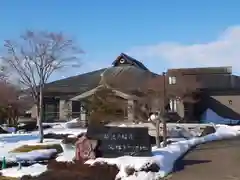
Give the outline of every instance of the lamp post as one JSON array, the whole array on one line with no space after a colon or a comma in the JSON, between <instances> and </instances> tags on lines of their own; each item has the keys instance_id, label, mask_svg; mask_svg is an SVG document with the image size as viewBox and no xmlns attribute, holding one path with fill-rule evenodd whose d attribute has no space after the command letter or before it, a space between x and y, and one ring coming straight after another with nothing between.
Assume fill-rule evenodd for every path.
<instances>
[{"instance_id":1,"label":"lamp post","mask_svg":"<svg viewBox=\"0 0 240 180\"><path fill-rule=\"evenodd\" d=\"M229 105L232 106L232 100L229 100ZM232 119L230 119L230 125L232 125Z\"/></svg>"},{"instance_id":2,"label":"lamp post","mask_svg":"<svg viewBox=\"0 0 240 180\"><path fill-rule=\"evenodd\" d=\"M162 111L163 111L162 115L163 114L162 118L163 132L163 147L166 147L167 143L167 131L166 118L165 120L166 116L166 108L165 110L166 104L166 73L164 72L162 73L163 77L163 106Z\"/></svg>"},{"instance_id":3,"label":"lamp post","mask_svg":"<svg viewBox=\"0 0 240 180\"><path fill-rule=\"evenodd\" d=\"M12 107L9 103L8 108L8 113L7 111L8 115L8 123L6 124L10 125L11 123L11 109Z\"/></svg>"}]
</instances>

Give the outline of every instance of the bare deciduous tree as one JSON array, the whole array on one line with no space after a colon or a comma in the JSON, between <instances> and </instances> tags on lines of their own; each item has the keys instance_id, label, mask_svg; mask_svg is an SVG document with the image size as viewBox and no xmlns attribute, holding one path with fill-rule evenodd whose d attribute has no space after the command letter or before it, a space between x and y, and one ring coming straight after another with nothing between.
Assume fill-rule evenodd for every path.
<instances>
[{"instance_id":1,"label":"bare deciduous tree","mask_svg":"<svg viewBox=\"0 0 240 180\"><path fill-rule=\"evenodd\" d=\"M18 99L18 95L19 89L14 85L6 81L5 77L4 79L0 80L0 117L2 121L5 119L9 119L8 120L7 122L1 122L13 125L17 124L16 123L16 120L18 115L18 111L20 104L19 100Z\"/></svg>"},{"instance_id":2,"label":"bare deciduous tree","mask_svg":"<svg viewBox=\"0 0 240 180\"><path fill-rule=\"evenodd\" d=\"M47 82L50 76L56 71L68 66L71 67L77 67L80 65L78 60L77 55L83 51L79 50L72 40L68 38L61 33L44 32L40 32L26 31L20 38L18 41L5 40L4 45L6 51L6 55L2 57L4 61L13 72L19 77L20 81L25 88L28 88L32 96L37 107L38 115L38 122L40 137L40 142L44 141L43 140L43 130L42 126L43 112L43 92L44 86Z\"/></svg>"}]
</instances>

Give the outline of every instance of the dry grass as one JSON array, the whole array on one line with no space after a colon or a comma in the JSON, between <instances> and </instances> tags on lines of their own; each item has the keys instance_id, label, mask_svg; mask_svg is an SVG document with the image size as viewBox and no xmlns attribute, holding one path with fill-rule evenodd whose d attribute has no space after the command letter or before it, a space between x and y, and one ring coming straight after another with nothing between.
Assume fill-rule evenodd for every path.
<instances>
[{"instance_id":1,"label":"dry grass","mask_svg":"<svg viewBox=\"0 0 240 180\"><path fill-rule=\"evenodd\" d=\"M60 144L51 144L47 145L24 145L13 150L11 152L15 153L24 152L29 152L35 150L51 149L56 149L57 151L57 153L62 153L63 151L63 150Z\"/></svg>"},{"instance_id":2,"label":"dry grass","mask_svg":"<svg viewBox=\"0 0 240 180\"><path fill-rule=\"evenodd\" d=\"M11 177L0 176L0 180L19 180L19 178L15 178Z\"/></svg>"}]
</instances>

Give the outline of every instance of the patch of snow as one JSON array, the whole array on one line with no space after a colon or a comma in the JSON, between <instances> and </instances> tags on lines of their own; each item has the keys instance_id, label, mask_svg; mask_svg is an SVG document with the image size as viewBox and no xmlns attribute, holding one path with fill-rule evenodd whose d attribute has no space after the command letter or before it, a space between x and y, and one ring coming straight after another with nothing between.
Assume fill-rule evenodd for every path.
<instances>
[{"instance_id":1,"label":"patch of snow","mask_svg":"<svg viewBox=\"0 0 240 180\"><path fill-rule=\"evenodd\" d=\"M26 167L22 167L20 170L18 167L14 167L1 170L2 176L10 177L14 177L16 178L21 177L25 175L37 176L46 171L47 170L47 166L45 165L38 164L34 164L34 165Z\"/></svg>"},{"instance_id":2,"label":"patch of snow","mask_svg":"<svg viewBox=\"0 0 240 180\"><path fill-rule=\"evenodd\" d=\"M44 130L44 134L50 134L48 133L59 134L68 134L77 136L83 133L86 133L87 131L87 129L83 128L75 128L71 129L67 128L51 128Z\"/></svg>"},{"instance_id":3,"label":"patch of snow","mask_svg":"<svg viewBox=\"0 0 240 180\"><path fill-rule=\"evenodd\" d=\"M80 118L76 118L74 119L73 119L63 124L63 127L66 128L76 128L80 126L79 119Z\"/></svg>"},{"instance_id":4,"label":"patch of snow","mask_svg":"<svg viewBox=\"0 0 240 180\"><path fill-rule=\"evenodd\" d=\"M57 126L63 124L65 122L57 122L55 123L42 123L43 126L49 126L47 125L52 126Z\"/></svg>"},{"instance_id":5,"label":"patch of snow","mask_svg":"<svg viewBox=\"0 0 240 180\"><path fill-rule=\"evenodd\" d=\"M76 138L77 136L73 134L69 135L68 134L68 138Z\"/></svg>"},{"instance_id":6,"label":"patch of snow","mask_svg":"<svg viewBox=\"0 0 240 180\"><path fill-rule=\"evenodd\" d=\"M127 125L123 124L122 124L118 127L127 127Z\"/></svg>"},{"instance_id":7,"label":"patch of snow","mask_svg":"<svg viewBox=\"0 0 240 180\"><path fill-rule=\"evenodd\" d=\"M238 120L228 119L220 116L212 110L211 109L207 109L204 113L201 119L201 122L206 123L222 124L230 124L234 125L235 123L235 125L240 123L240 120Z\"/></svg>"},{"instance_id":8,"label":"patch of snow","mask_svg":"<svg viewBox=\"0 0 240 180\"><path fill-rule=\"evenodd\" d=\"M158 118L159 116L156 114L152 114L148 119L148 121L152 121L155 122Z\"/></svg>"},{"instance_id":9,"label":"patch of snow","mask_svg":"<svg viewBox=\"0 0 240 180\"><path fill-rule=\"evenodd\" d=\"M56 158L56 161L61 162L69 162L73 161L73 160L75 156L75 150L69 150L65 151Z\"/></svg>"},{"instance_id":10,"label":"patch of snow","mask_svg":"<svg viewBox=\"0 0 240 180\"><path fill-rule=\"evenodd\" d=\"M167 138L167 142L172 142L169 144L176 142L188 140L184 138ZM162 143L161 141L160 146L163 147L163 142Z\"/></svg>"},{"instance_id":11,"label":"patch of snow","mask_svg":"<svg viewBox=\"0 0 240 180\"><path fill-rule=\"evenodd\" d=\"M167 133L168 137L175 138L185 138L189 139L191 138L200 136L203 130L202 130L198 127L193 128L183 127L185 126L181 126L175 125L177 126L167 126ZM163 133L163 129L161 127L160 129L160 135L164 134ZM152 132L151 135L153 135ZM154 135L155 137L155 134Z\"/></svg>"},{"instance_id":12,"label":"patch of snow","mask_svg":"<svg viewBox=\"0 0 240 180\"><path fill-rule=\"evenodd\" d=\"M26 141L21 142L22 145L26 144L29 145L49 145L56 144L60 144L62 140L60 139L44 139L43 143L39 143L38 140Z\"/></svg>"},{"instance_id":13,"label":"patch of snow","mask_svg":"<svg viewBox=\"0 0 240 180\"><path fill-rule=\"evenodd\" d=\"M14 153L10 153L6 154L6 156L5 157L7 162L15 162L30 161L34 161L38 159L49 159L52 155L56 153L58 151L55 149L43 149L39 150L35 150L28 152Z\"/></svg>"},{"instance_id":14,"label":"patch of snow","mask_svg":"<svg viewBox=\"0 0 240 180\"><path fill-rule=\"evenodd\" d=\"M17 130L16 129L15 127L8 127L7 125L3 125L1 126L0 124L0 128L1 128L9 133L13 133Z\"/></svg>"},{"instance_id":15,"label":"patch of snow","mask_svg":"<svg viewBox=\"0 0 240 180\"><path fill-rule=\"evenodd\" d=\"M65 144L61 143L61 145L63 149L63 153L60 154L56 159L56 161L60 161L58 162L62 161L65 162L72 161L75 156L75 147L73 145L69 144Z\"/></svg>"},{"instance_id":16,"label":"patch of snow","mask_svg":"<svg viewBox=\"0 0 240 180\"><path fill-rule=\"evenodd\" d=\"M24 145L41 145L56 144L60 144L62 140L58 139L44 139L44 142L42 143L37 142L39 141L39 140L38 136L30 134L14 134L10 136L10 134L1 134L0 139L0 159L1 159L6 156L6 160L11 161L16 160L16 156L15 154L11 153L12 149L13 151L14 149ZM32 154L28 154L29 157L31 155L32 157L37 158L37 157L36 153L40 153L39 152L35 152L35 155ZM46 156L47 154L44 152L41 152L46 154L41 155L41 153L38 157ZM19 157L25 156L26 155L23 155ZM20 156L17 156L18 157Z\"/></svg>"},{"instance_id":17,"label":"patch of snow","mask_svg":"<svg viewBox=\"0 0 240 180\"><path fill-rule=\"evenodd\" d=\"M20 141L24 141L33 140L39 139L39 136L36 134L0 134L0 140L1 142L16 143Z\"/></svg>"},{"instance_id":18,"label":"patch of snow","mask_svg":"<svg viewBox=\"0 0 240 180\"><path fill-rule=\"evenodd\" d=\"M64 124L66 123L57 123L59 124L55 124L51 127L54 128L64 128Z\"/></svg>"},{"instance_id":19,"label":"patch of snow","mask_svg":"<svg viewBox=\"0 0 240 180\"><path fill-rule=\"evenodd\" d=\"M109 164L116 164L120 170L116 178L122 178L122 180L132 180L134 179L149 180L150 176L152 180L156 180L169 174L172 170L175 161L185 153L192 147L199 144L212 141L217 140L233 137L240 135L240 126L235 126L233 127L225 125L217 125L216 132L203 137L196 137L189 140L185 140L176 142L171 144L166 147L157 149L155 146L152 150L153 152L153 157L140 157L124 156L116 158L98 158L94 160L90 160L85 163L92 164L98 162L105 162ZM133 168L138 171L149 163L156 163L160 167L160 171L156 173L150 173L144 172L136 173L131 176L127 176L125 169L128 167Z\"/></svg>"},{"instance_id":20,"label":"patch of snow","mask_svg":"<svg viewBox=\"0 0 240 180\"><path fill-rule=\"evenodd\" d=\"M19 127L25 126L25 123L19 123L18 126Z\"/></svg>"}]
</instances>

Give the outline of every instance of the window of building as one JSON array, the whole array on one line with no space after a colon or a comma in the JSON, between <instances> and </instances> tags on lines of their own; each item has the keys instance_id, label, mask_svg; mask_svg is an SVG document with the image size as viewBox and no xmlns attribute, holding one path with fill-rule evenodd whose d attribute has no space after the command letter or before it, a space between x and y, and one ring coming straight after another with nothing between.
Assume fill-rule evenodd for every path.
<instances>
[{"instance_id":1,"label":"window of building","mask_svg":"<svg viewBox=\"0 0 240 180\"><path fill-rule=\"evenodd\" d=\"M58 104L52 103L47 103L49 104L44 104L44 121L49 122L51 122L59 118L59 113L58 108L59 108Z\"/></svg>"},{"instance_id":2,"label":"window of building","mask_svg":"<svg viewBox=\"0 0 240 180\"><path fill-rule=\"evenodd\" d=\"M177 100L175 99L170 99L170 103L169 101L170 107L170 111L173 112L177 112Z\"/></svg>"},{"instance_id":3,"label":"window of building","mask_svg":"<svg viewBox=\"0 0 240 180\"><path fill-rule=\"evenodd\" d=\"M80 105L81 107L80 101L72 101L72 112L80 113Z\"/></svg>"},{"instance_id":4,"label":"window of building","mask_svg":"<svg viewBox=\"0 0 240 180\"><path fill-rule=\"evenodd\" d=\"M169 76L169 84L176 84L176 77L175 76L171 76L170 78Z\"/></svg>"},{"instance_id":5,"label":"window of building","mask_svg":"<svg viewBox=\"0 0 240 180\"><path fill-rule=\"evenodd\" d=\"M123 58L121 58L119 62L122 64L126 63L125 62L125 59Z\"/></svg>"}]
</instances>

